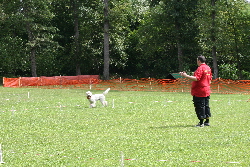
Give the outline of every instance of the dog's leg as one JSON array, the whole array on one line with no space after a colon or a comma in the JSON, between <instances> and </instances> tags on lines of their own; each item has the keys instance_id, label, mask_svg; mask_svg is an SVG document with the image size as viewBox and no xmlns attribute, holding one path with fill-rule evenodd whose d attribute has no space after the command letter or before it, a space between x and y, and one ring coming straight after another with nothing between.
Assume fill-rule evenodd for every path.
<instances>
[{"instance_id":1,"label":"dog's leg","mask_svg":"<svg viewBox=\"0 0 250 167\"><path fill-rule=\"evenodd\" d=\"M100 99L99 99L103 107L105 106L105 98L104 97L100 97Z\"/></svg>"},{"instance_id":2,"label":"dog's leg","mask_svg":"<svg viewBox=\"0 0 250 167\"><path fill-rule=\"evenodd\" d=\"M95 107L96 107L96 102L92 103L92 106Z\"/></svg>"},{"instance_id":3,"label":"dog's leg","mask_svg":"<svg viewBox=\"0 0 250 167\"><path fill-rule=\"evenodd\" d=\"M106 107L108 105L107 101L103 101L102 103L103 107Z\"/></svg>"},{"instance_id":4,"label":"dog's leg","mask_svg":"<svg viewBox=\"0 0 250 167\"><path fill-rule=\"evenodd\" d=\"M108 106L108 102L106 100L105 102L105 106Z\"/></svg>"},{"instance_id":5,"label":"dog's leg","mask_svg":"<svg viewBox=\"0 0 250 167\"><path fill-rule=\"evenodd\" d=\"M92 108L96 107L96 103L94 102L90 104L90 108Z\"/></svg>"}]
</instances>

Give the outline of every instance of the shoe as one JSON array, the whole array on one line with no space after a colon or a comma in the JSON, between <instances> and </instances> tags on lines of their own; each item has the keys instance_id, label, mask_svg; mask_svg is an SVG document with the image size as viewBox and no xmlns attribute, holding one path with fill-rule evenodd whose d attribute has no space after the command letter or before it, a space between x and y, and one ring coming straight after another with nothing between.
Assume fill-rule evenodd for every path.
<instances>
[{"instance_id":1,"label":"shoe","mask_svg":"<svg viewBox=\"0 0 250 167\"><path fill-rule=\"evenodd\" d=\"M204 126L210 126L210 123L204 123Z\"/></svg>"},{"instance_id":2,"label":"shoe","mask_svg":"<svg viewBox=\"0 0 250 167\"><path fill-rule=\"evenodd\" d=\"M197 123L199 124L195 125L195 127L204 127L204 124Z\"/></svg>"}]
</instances>

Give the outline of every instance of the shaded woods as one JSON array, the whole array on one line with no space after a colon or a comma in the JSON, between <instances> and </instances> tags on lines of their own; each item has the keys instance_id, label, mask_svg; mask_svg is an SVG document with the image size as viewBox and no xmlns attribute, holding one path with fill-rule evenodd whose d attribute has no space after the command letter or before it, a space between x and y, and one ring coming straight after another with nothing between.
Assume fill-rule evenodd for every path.
<instances>
[{"instance_id":1,"label":"shaded woods","mask_svg":"<svg viewBox=\"0 0 250 167\"><path fill-rule=\"evenodd\" d=\"M118 0L110 1L92 0L88 1L72 0L45 0L27 1L14 0L0 2L0 77L24 77L90 75L100 75L102 79L107 80L119 77L134 78L165 78L170 73L182 71L193 72L196 68L196 57L201 54L207 57L207 63L213 69L214 79L219 78L238 80L239 79L250 79L250 67L248 63L250 59L250 9L250 4L244 0L229 0L225 1L219 0L158 0L154 1L148 0Z\"/></svg>"}]
</instances>

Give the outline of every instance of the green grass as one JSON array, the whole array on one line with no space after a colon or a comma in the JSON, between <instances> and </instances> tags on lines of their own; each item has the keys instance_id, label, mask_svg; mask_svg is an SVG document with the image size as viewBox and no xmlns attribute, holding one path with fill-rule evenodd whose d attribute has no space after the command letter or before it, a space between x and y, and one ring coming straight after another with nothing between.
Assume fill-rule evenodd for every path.
<instances>
[{"instance_id":1,"label":"green grass","mask_svg":"<svg viewBox=\"0 0 250 167\"><path fill-rule=\"evenodd\" d=\"M128 166L132 167L187 166L202 166L206 167L217 166L250 166L249 152L250 148L249 121L250 114L249 110L250 104L249 95L231 94L212 94L210 103L212 115L210 127L198 128L193 126L198 123L193 107L192 98L189 93L184 93L116 91L111 90L107 96L109 107L101 107L99 101L96 108L88 108L89 104L85 96L86 90L74 89L52 89L22 88L0 88L1 95L0 118L0 143L2 147L4 164L0 166L14 167L77 167L81 166L96 167L111 167ZM103 91L92 91L99 94ZM114 108L111 106L114 98Z\"/></svg>"}]
</instances>

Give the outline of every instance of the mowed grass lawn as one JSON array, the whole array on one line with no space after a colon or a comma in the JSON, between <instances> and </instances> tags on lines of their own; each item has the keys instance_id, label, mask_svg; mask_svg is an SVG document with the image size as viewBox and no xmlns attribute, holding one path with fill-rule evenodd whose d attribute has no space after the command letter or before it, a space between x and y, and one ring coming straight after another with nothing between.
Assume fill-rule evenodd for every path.
<instances>
[{"instance_id":1,"label":"mowed grass lawn","mask_svg":"<svg viewBox=\"0 0 250 167\"><path fill-rule=\"evenodd\" d=\"M27 88L6 88L0 87L1 96L0 115L0 143L2 147L4 165L0 163L0 166L13 167L77 167L81 166L92 167L111 167L128 166L132 167L187 166L250 166L250 158L249 154L250 146L250 96L238 94L212 94L210 103L212 115L210 127L193 127L198 123L192 103L192 96L188 93L116 91L111 90L106 97L109 107L102 107L98 101L96 108L89 108L89 103L85 96L87 90L75 89L49 89ZM93 93L102 93L103 91L93 91Z\"/></svg>"}]
</instances>

